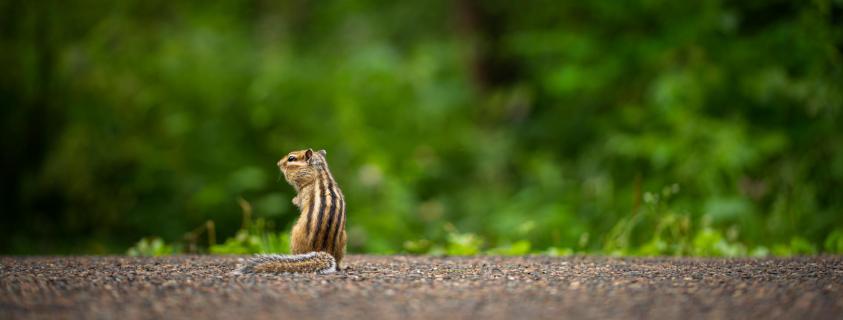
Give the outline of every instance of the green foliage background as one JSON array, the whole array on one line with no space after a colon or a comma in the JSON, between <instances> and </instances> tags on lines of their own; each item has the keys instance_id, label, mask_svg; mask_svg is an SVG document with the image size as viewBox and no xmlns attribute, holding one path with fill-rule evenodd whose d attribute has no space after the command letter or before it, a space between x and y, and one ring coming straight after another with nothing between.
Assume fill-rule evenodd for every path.
<instances>
[{"instance_id":1,"label":"green foliage background","mask_svg":"<svg viewBox=\"0 0 843 320\"><path fill-rule=\"evenodd\" d=\"M843 54L843 0L789 1L368 1L198 1L0 0L0 120L2 124L1 253L121 253L145 236L158 236L165 241L144 239L133 253L189 251L240 252L245 242L253 244L244 252L276 250L288 241L282 232L297 218L290 201L294 192L280 177L274 162L287 151L309 147L324 149L349 201L350 252L463 254L580 253L664 255L806 254L843 251ZM209 244L201 233L184 235L211 220L215 227ZM261 229L244 226L243 198Z\"/></svg>"}]
</instances>

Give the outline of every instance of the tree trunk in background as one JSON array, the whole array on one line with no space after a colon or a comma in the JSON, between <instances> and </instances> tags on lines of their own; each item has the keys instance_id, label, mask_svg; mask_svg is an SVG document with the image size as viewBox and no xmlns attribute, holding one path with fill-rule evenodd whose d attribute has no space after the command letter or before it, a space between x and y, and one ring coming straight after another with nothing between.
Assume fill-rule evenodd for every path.
<instances>
[{"instance_id":1,"label":"tree trunk in background","mask_svg":"<svg viewBox=\"0 0 843 320\"><path fill-rule=\"evenodd\" d=\"M50 210L33 210L44 216L39 218L14 214L31 206L38 206L38 201L32 201L27 194L27 186L21 185L22 177L37 174L50 148L56 140L62 123L64 109L52 100L56 95L55 69L58 43L62 40L57 38L56 28L60 26L55 20L56 4L52 1L10 1L5 9L1 35L5 53L0 53L5 67L0 94L3 123L3 156L0 162L0 178L3 182L0 192L0 210L7 213L1 232L11 234L23 224L33 221L56 218L60 213ZM0 247L4 252L9 248ZM4 242L1 246L10 245Z\"/></svg>"},{"instance_id":2,"label":"tree trunk in background","mask_svg":"<svg viewBox=\"0 0 843 320\"><path fill-rule=\"evenodd\" d=\"M456 28L459 36L469 43L470 49L466 58L468 67L475 87L482 92L497 87L501 87L513 84L518 81L519 75L515 61L504 56L502 49L501 38L506 27L506 16L494 12L489 6L475 0L457 0L454 6Z\"/></svg>"}]
</instances>

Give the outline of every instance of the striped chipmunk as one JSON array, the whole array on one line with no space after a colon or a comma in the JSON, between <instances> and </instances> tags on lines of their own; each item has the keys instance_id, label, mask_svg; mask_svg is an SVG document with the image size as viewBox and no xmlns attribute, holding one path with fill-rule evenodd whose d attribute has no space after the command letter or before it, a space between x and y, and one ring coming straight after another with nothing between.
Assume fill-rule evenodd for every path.
<instances>
[{"instance_id":1,"label":"striped chipmunk","mask_svg":"<svg viewBox=\"0 0 843 320\"><path fill-rule=\"evenodd\" d=\"M260 255L249 259L234 272L237 274L268 273L305 273L314 272L324 274L340 270L342 260L346 250L346 208L343 194L328 168L325 149L315 152L311 149L290 152L277 163L286 180L295 188L297 194L292 201L300 210L299 219L293 227L291 237L291 255Z\"/></svg>"}]
</instances>

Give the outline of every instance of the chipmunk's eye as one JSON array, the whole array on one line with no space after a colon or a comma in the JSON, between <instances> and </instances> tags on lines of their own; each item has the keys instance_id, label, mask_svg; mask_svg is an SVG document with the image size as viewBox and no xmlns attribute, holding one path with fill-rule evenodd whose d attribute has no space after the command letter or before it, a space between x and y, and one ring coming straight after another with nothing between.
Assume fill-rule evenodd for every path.
<instances>
[{"instance_id":1,"label":"chipmunk's eye","mask_svg":"<svg viewBox=\"0 0 843 320\"><path fill-rule=\"evenodd\" d=\"M296 161L296 157L294 156L289 156L287 160L289 161L287 162L291 162Z\"/></svg>"}]
</instances>

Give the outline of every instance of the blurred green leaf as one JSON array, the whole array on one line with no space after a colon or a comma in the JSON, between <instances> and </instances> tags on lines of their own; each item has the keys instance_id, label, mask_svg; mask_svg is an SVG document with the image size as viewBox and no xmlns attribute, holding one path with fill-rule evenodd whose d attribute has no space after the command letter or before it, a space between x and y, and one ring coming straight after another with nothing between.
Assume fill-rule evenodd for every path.
<instances>
[{"instance_id":1,"label":"blurred green leaf","mask_svg":"<svg viewBox=\"0 0 843 320\"><path fill-rule=\"evenodd\" d=\"M147 237L149 238L144 238L139 241L133 246L127 250L126 254L130 256L161 256L174 254L175 252L172 246L165 244L161 238L155 237Z\"/></svg>"}]
</instances>

